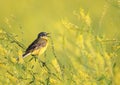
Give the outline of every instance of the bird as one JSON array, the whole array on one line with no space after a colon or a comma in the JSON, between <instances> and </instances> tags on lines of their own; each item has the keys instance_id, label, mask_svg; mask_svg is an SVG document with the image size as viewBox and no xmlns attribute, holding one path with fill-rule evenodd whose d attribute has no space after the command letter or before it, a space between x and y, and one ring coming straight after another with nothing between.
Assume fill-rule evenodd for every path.
<instances>
[{"instance_id":1,"label":"bird","mask_svg":"<svg viewBox=\"0 0 120 85\"><path fill-rule=\"evenodd\" d=\"M28 56L29 55L40 55L44 53L48 46L48 37L50 37L49 34L51 33L44 32L40 32L37 37L28 47L25 52L22 56L22 58L24 58ZM19 60L19 58L16 59Z\"/></svg>"}]
</instances>

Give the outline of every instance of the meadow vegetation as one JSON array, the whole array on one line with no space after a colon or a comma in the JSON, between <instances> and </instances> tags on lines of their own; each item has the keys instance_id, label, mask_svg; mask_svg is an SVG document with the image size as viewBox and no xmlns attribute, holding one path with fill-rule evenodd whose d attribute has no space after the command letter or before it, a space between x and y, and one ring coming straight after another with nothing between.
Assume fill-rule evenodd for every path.
<instances>
[{"instance_id":1,"label":"meadow vegetation","mask_svg":"<svg viewBox=\"0 0 120 85\"><path fill-rule=\"evenodd\" d=\"M57 21L56 22L52 21L51 23L53 24L53 29L47 29L49 28L43 26L41 29L43 32L45 28L45 31L51 32L51 36L49 39L49 44L48 48L44 54L40 56L35 57L31 55L27 57L24 59L22 59L22 55L27 47L31 40L32 39L34 40L35 36L36 36L39 29L30 29L25 32L24 25L18 23L20 19L15 17L12 15L8 16L10 17L5 17L3 23L1 20L0 33L0 85L119 85L120 75L120 57L119 59L120 53L120 34L118 30L119 30L120 25L118 24L120 19L120 15L119 17L120 11L116 13L119 13L116 18L112 18L113 22L108 21L110 25L113 23L110 29L110 26L106 25L103 24L108 22L106 22L106 17L112 17L107 14L108 12L109 14L112 7L117 10L119 11L120 7L120 1L118 0L106 0L106 2L102 11L101 15L99 16L99 20L95 19L96 16L93 16L90 12L83 8L79 7L81 9L71 11L71 12L70 16L66 17L68 16L63 17ZM45 64L44 65L39 61L41 60L45 62ZM20 60L16 62L16 60L19 56ZM113 25L116 29L118 31L112 31L114 30ZM114 26L114 25L115 20L116 21L116 25L118 26ZM113 16L116 14L111 13ZM101 28L107 28L104 30ZM19 31L19 34L16 33ZM36 30L37 32L34 31ZM26 37L25 35L26 32ZM29 34L32 33L34 34Z\"/></svg>"}]
</instances>

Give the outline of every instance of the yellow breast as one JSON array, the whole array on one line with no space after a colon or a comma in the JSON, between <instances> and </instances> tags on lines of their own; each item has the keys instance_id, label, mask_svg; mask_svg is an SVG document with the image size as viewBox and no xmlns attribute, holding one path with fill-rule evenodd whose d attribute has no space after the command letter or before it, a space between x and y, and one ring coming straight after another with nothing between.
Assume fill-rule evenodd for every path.
<instances>
[{"instance_id":1,"label":"yellow breast","mask_svg":"<svg viewBox=\"0 0 120 85\"><path fill-rule=\"evenodd\" d=\"M48 42L47 42L45 47L42 47L38 49L33 51L31 54L34 55L40 55L44 53L48 46Z\"/></svg>"}]
</instances>

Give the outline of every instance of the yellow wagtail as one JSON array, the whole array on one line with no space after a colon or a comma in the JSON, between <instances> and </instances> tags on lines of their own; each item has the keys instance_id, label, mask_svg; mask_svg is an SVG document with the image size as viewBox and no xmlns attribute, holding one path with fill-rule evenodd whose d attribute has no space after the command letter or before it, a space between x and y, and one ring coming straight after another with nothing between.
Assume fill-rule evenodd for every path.
<instances>
[{"instance_id":1,"label":"yellow wagtail","mask_svg":"<svg viewBox=\"0 0 120 85\"><path fill-rule=\"evenodd\" d=\"M48 36L49 38L48 34L50 34L45 32L40 32L38 35L37 39L30 44L23 55L21 56L24 58L31 54L32 55L41 55L43 52L44 54L44 52L46 49L48 45ZM17 60L19 60L18 58Z\"/></svg>"}]
</instances>

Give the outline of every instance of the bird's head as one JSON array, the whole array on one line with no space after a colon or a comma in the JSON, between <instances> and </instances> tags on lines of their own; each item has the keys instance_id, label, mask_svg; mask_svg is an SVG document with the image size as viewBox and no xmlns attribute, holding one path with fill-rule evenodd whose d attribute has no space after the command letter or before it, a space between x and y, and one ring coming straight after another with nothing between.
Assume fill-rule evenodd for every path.
<instances>
[{"instance_id":1,"label":"bird's head","mask_svg":"<svg viewBox=\"0 0 120 85\"><path fill-rule=\"evenodd\" d=\"M43 32L41 32L38 34L38 38L46 38L50 36L47 36L51 33Z\"/></svg>"}]
</instances>

